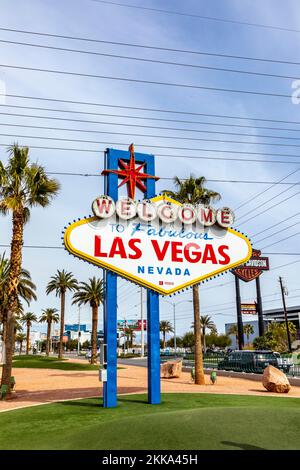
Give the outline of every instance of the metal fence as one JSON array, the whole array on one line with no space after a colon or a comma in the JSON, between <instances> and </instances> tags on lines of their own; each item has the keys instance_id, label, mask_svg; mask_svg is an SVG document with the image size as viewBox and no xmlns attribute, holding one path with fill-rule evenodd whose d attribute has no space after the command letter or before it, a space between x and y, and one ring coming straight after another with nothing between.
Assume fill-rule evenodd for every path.
<instances>
[{"instance_id":1,"label":"metal fence","mask_svg":"<svg viewBox=\"0 0 300 470\"><path fill-rule=\"evenodd\" d=\"M256 373L260 373L262 374L265 368L264 364L260 365L259 363L255 365L253 364L244 364L239 361L230 361L230 365L228 362L224 365L222 363L226 356L225 354L220 353L216 353L212 354L208 353L203 355L203 361L205 369L213 369L229 371L233 372ZM287 375L293 377L300 377L300 364L293 364L291 360L290 360L285 363L282 359L277 367ZM188 367L194 367L194 354L188 354L183 357L183 364Z\"/></svg>"}]
</instances>

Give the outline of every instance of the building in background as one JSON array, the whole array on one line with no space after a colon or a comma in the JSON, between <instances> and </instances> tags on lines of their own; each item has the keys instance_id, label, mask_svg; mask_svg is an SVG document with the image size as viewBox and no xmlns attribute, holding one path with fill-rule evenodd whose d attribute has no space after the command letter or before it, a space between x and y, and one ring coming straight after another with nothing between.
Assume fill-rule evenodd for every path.
<instances>
[{"instance_id":1,"label":"building in background","mask_svg":"<svg viewBox=\"0 0 300 470\"><path fill-rule=\"evenodd\" d=\"M67 336L69 340L78 340L78 336L79 337L79 341L81 345L87 341L91 342L91 332L87 330L87 325L83 324L79 326L78 323L76 324L66 324L65 326L65 330L64 335L66 335Z\"/></svg>"},{"instance_id":2,"label":"building in background","mask_svg":"<svg viewBox=\"0 0 300 470\"><path fill-rule=\"evenodd\" d=\"M258 320L254 320L250 321L243 320L243 325L249 324L253 327L254 333L250 335L249 336L249 344L253 343L254 339L259 336L259 327ZM233 323L229 323L225 324L225 333L229 336L231 340L231 344L230 348L232 349L236 349L239 347L238 346L235 335L230 335L229 332L232 326L237 324L234 321ZM248 338L244 333L244 341L245 349L247 349ZM267 326L267 322L265 322L265 326Z\"/></svg>"},{"instance_id":3,"label":"building in background","mask_svg":"<svg viewBox=\"0 0 300 470\"><path fill-rule=\"evenodd\" d=\"M299 340L300 338L300 306L294 306L292 307L287 307L287 317L288 321L291 321L295 326L297 330L297 335ZM278 309L273 309L265 310L263 314L265 319L268 323L272 321L281 323L285 322L285 318L283 308L276 308Z\"/></svg>"},{"instance_id":4,"label":"building in background","mask_svg":"<svg viewBox=\"0 0 300 470\"><path fill-rule=\"evenodd\" d=\"M285 323L285 317L284 312L282 307L274 309L264 310L263 315L266 329L268 324L272 322ZM295 325L297 332L296 340L300 342L300 306L295 306L291 307L287 307L287 319ZM258 320L252 321L247 321L243 320L243 325L248 324L252 325L254 329L254 333L249 337L249 342L252 343L255 338L259 335L258 324ZM232 342L231 348L236 349L237 347L236 337L233 335L229 335ZM225 331L227 335L231 327L231 326L236 324L236 322L232 323L225 324ZM244 334L244 342L246 347L247 341L246 336Z\"/></svg>"},{"instance_id":5,"label":"building in background","mask_svg":"<svg viewBox=\"0 0 300 470\"><path fill-rule=\"evenodd\" d=\"M30 347L35 348L38 350L40 350L40 346L43 341L46 341L47 336L46 333L41 332L32 330L30 333Z\"/></svg>"},{"instance_id":6,"label":"building in background","mask_svg":"<svg viewBox=\"0 0 300 470\"><path fill-rule=\"evenodd\" d=\"M296 329L296 339L297 343L293 346L296 347L300 346L300 306L294 306L290 307L287 307L287 319L295 325ZM284 313L283 308L279 308L275 309L271 309L264 311L264 318L268 323L272 322L276 322L281 323L285 322L285 317Z\"/></svg>"}]
</instances>

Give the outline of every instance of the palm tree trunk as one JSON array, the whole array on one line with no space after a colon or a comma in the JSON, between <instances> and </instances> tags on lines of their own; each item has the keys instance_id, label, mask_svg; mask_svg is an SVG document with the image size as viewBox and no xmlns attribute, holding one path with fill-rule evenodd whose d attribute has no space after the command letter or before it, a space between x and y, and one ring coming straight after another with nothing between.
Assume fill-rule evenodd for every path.
<instances>
[{"instance_id":1,"label":"palm tree trunk","mask_svg":"<svg viewBox=\"0 0 300 470\"><path fill-rule=\"evenodd\" d=\"M7 315L6 310L3 314L2 321L2 336L4 343L6 339L7 323Z\"/></svg>"},{"instance_id":2,"label":"palm tree trunk","mask_svg":"<svg viewBox=\"0 0 300 470\"><path fill-rule=\"evenodd\" d=\"M165 349L166 345L166 333L167 332L163 331L163 349Z\"/></svg>"},{"instance_id":3,"label":"palm tree trunk","mask_svg":"<svg viewBox=\"0 0 300 470\"><path fill-rule=\"evenodd\" d=\"M24 225L24 217L23 208L13 211L13 231L11 247L10 264L10 269L8 277L7 298L8 298L7 311L6 340L5 338L6 357L6 361L3 367L2 372L1 385L7 385L7 393L6 397L9 398L11 394L11 382L12 362L14 350L14 337L15 317L15 313L17 306L17 293L19 278L21 270L22 260L23 231Z\"/></svg>"},{"instance_id":4,"label":"palm tree trunk","mask_svg":"<svg viewBox=\"0 0 300 470\"><path fill-rule=\"evenodd\" d=\"M62 359L63 355L63 338L64 328L65 308L65 292L62 292L61 295L61 307L60 326L60 337L58 353L58 358L61 359Z\"/></svg>"},{"instance_id":5,"label":"palm tree trunk","mask_svg":"<svg viewBox=\"0 0 300 470\"><path fill-rule=\"evenodd\" d=\"M46 349L46 356L49 356L50 348L50 343L51 327L51 322L48 322L47 331Z\"/></svg>"},{"instance_id":6,"label":"palm tree trunk","mask_svg":"<svg viewBox=\"0 0 300 470\"><path fill-rule=\"evenodd\" d=\"M20 348L19 355L21 355L22 351L23 342L21 340L20 344Z\"/></svg>"},{"instance_id":7,"label":"palm tree trunk","mask_svg":"<svg viewBox=\"0 0 300 470\"><path fill-rule=\"evenodd\" d=\"M27 324L27 328L26 341L26 355L30 354L29 353L29 349L30 333L30 326L31 325Z\"/></svg>"},{"instance_id":8,"label":"palm tree trunk","mask_svg":"<svg viewBox=\"0 0 300 470\"><path fill-rule=\"evenodd\" d=\"M92 309L92 347L91 360L91 364L95 364L97 359L97 337L98 317L98 306L93 306Z\"/></svg>"},{"instance_id":9,"label":"palm tree trunk","mask_svg":"<svg viewBox=\"0 0 300 470\"><path fill-rule=\"evenodd\" d=\"M205 384L205 380L203 366L203 359L201 339L200 309L199 294L198 286L193 286L193 296L194 318L194 325L195 347L195 384L199 384L201 385Z\"/></svg>"}]
</instances>

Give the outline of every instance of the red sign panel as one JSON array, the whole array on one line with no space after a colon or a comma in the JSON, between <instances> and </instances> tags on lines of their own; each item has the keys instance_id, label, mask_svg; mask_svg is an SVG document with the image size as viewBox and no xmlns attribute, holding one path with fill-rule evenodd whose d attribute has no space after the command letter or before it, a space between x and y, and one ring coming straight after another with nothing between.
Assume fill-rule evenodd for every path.
<instances>
[{"instance_id":1,"label":"red sign panel","mask_svg":"<svg viewBox=\"0 0 300 470\"><path fill-rule=\"evenodd\" d=\"M261 257L261 251L253 249L251 258L245 263L232 270L233 274L234 274L240 279L246 282L252 281L261 275L262 271L269 270L269 257Z\"/></svg>"},{"instance_id":2,"label":"red sign panel","mask_svg":"<svg viewBox=\"0 0 300 470\"><path fill-rule=\"evenodd\" d=\"M138 320L137 325L137 331L141 331L142 327L142 321L140 320ZM147 320L143 320L143 330L146 331L147 329Z\"/></svg>"}]
</instances>

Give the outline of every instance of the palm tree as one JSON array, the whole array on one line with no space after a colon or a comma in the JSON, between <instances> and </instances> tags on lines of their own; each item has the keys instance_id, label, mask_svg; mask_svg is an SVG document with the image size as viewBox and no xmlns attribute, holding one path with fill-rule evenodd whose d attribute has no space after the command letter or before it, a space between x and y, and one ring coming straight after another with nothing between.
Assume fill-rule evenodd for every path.
<instances>
[{"instance_id":1,"label":"palm tree","mask_svg":"<svg viewBox=\"0 0 300 470\"><path fill-rule=\"evenodd\" d=\"M5 339L6 331L7 305L7 283L10 266L9 261L5 256L5 252L0 259L0 322L3 326L2 329L2 333L3 339ZM18 309L21 313L21 299L25 301L29 307L30 302L37 299L35 292L36 288L35 284L32 282L30 274L28 270L22 269L21 270L18 287ZM15 312L17 318L17 312Z\"/></svg>"},{"instance_id":2,"label":"palm tree","mask_svg":"<svg viewBox=\"0 0 300 470\"><path fill-rule=\"evenodd\" d=\"M11 377L13 350L14 328L14 318L18 300L18 287L22 265L22 253L24 226L29 220L30 216L30 209L35 206L46 207L57 193L59 189L59 183L54 179L48 177L43 167L29 161L29 147L19 147L18 144L14 144L8 148L9 158L8 162L5 167L0 161L0 210L2 214L12 213L12 237L10 257L10 268L7 281L7 309L6 328L7 330L5 343L6 351L6 361L3 367L2 374L1 384L7 386L7 397L10 397L11 389Z\"/></svg>"},{"instance_id":3,"label":"palm tree","mask_svg":"<svg viewBox=\"0 0 300 470\"><path fill-rule=\"evenodd\" d=\"M98 316L98 310L101 303L103 303L104 299L103 280L95 277L89 279L89 282L81 282L78 288L77 292L74 293L73 298L73 304L78 304L79 306L85 304L89 304L92 309L92 345L91 364L95 364L97 357L97 338Z\"/></svg>"},{"instance_id":4,"label":"palm tree","mask_svg":"<svg viewBox=\"0 0 300 470\"><path fill-rule=\"evenodd\" d=\"M15 338L16 340L19 344L20 350L19 349L19 353L21 356L23 343L26 339L26 335L23 333L18 333Z\"/></svg>"},{"instance_id":5,"label":"palm tree","mask_svg":"<svg viewBox=\"0 0 300 470\"><path fill-rule=\"evenodd\" d=\"M59 321L59 315L55 312L57 312L57 309L53 308L48 308L43 310L42 309L42 314L39 320L40 323L47 323L47 330L46 351L46 356L49 356L50 348L50 343L51 327L53 323L58 323Z\"/></svg>"},{"instance_id":6,"label":"palm tree","mask_svg":"<svg viewBox=\"0 0 300 470\"><path fill-rule=\"evenodd\" d=\"M238 346L238 341L239 337L238 328L237 324L232 324L234 325L231 325L227 333L229 335L234 335L236 339L236 343Z\"/></svg>"},{"instance_id":7,"label":"palm tree","mask_svg":"<svg viewBox=\"0 0 300 470\"><path fill-rule=\"evenodd\" d=\"M208 329L212 332L218 333L217 332L217 331L215 323L212 321L210 316L206 315L202 316L200 316L200 322L202 330L203 344L203 351L205 354L206 350L206 339L205 337L206 333L206 329ZM192 323L191 327L194 328L194 323Z\"/></svg>"},{"instance_id":8,"label":"palm tree","mask_svg":"<svg viewBox=\"0 0 300 470\"><path fill-rule=\"evenodd\" d=\"M21 320L22 323L26 325L26 355L30 354L29 353L30 333L30 329L33 323L38 321L37 317L34 313L30 312L26 312L28 313L22 315Z\"/></svg>"},{"instance_id":9,"label":"palm tree","mask_svg":"<svg viewBox=\"0 0 300 470\"><path fill-rule=\"evenodd\" d=\"M249 338L251 334L254 334L254 329L253 325L249 324L245 324L243 327L243 331L245 335L246 333L247 341L248 346L249 344Z\"/></svg>"},{"instance_id":10,"label":"palm tree","mask_svg":"<svg viewBox=\"0 0 300 470\"><path fill-rule=\"evenodd\" d=\"M125 329L124 335L129 344L129 347L133 348L133 342L136 336L136 334L132 326L130 326Z\"/></svg>"},{"instance_id":11,"label":"palm tree","mask_svg":"<svg viewBox=\"0 0 300 470\"><path fill-rule=\"evenodd\" d=\"M172 326L170 322L162 320L161 322L160 320L160 332L162 332L163 338L163 347L165 350L166 342L166 334L174 331Z\"/></svg>"},{"instance_id":12,"label":"palm tree","mask_svg":"<svg viewBox=\"0 0 300 470\"><path fill-rule=\"evenodd\" d=\"M216 331L216 326L214 322L212 320L210 316L206 315L202 316L200 316L200 324L202 329L203 343L203 351L205 354L206 350L206 340L205 336L206 334L206 330L209 329L211 331Z\"/></svg>"},{"instance_id":13,"label":"palm tree","mask_svg":"<svg viewBox=\"0 0 300 470\"><path fill-rule=\"evenodd\" d=\"M58 353L58 357L62 359L63 351L63 337L64 329L65 321L64 323L65 315L65 297L67 291L76 291L78 287L78 282L75 278L71 272L57 270L57 272L51 279L48 284L46 290L47 295L55 290L55 295L60 297L61 304L60 313L60 337Z\"/></svg>"},{"instance_id":14,"label":"palm tree","mask_svg":"<svg viewBox=\"0 0 300 470\"><path fill-rule=\"evenodd\" d=\"M207 205L221 198L220 194L214 191L207 189L205 186L206 181L203 176L196 178L191 175L187 180L181 180L177 177L175 177L174 181L177 191L165 191L166 194L178 201L182 203L189 203L194 205L201 204ZM203 359L201 339L200 307L199 292L198 285L194 285L193 290L194 325L195 345L195 384L205 384L205 379L203 365Z\"/></svg>"}]
</instances>

